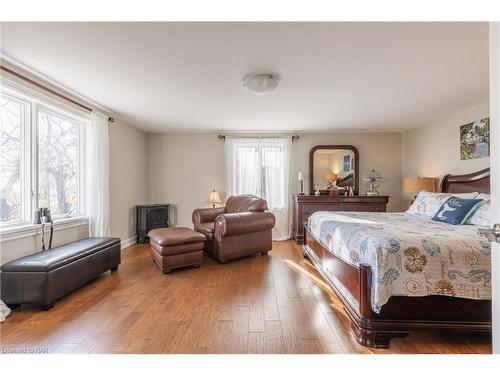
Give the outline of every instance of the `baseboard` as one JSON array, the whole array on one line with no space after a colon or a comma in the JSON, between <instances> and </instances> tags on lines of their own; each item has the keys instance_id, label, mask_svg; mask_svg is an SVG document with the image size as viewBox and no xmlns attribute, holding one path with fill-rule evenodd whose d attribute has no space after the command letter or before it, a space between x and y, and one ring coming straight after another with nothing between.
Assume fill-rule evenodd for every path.
<instances>
[{"instance_id":1,"label":"baseboard","mask_svg":"<svg viewBox=\"0 0 500 375\"><path fill-rule=\"evenodd\" d=\"M124 249L129 247L133 245L137 242L137 237L135 236L132 237L128 239L124 240L121 241L121 250L125 250Z\"/></svg>"}]
</instances>

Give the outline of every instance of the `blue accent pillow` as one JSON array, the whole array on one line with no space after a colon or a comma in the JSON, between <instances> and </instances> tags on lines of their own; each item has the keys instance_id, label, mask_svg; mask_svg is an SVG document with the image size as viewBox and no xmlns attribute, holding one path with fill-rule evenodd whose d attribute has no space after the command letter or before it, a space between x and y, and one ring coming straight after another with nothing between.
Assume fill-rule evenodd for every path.
<instances>
[{"instance_id":1,"label":"blue accent pillow","mask_svg":"<svg viewBox=\"0 0 500 375\"><path fill-rule=\"evenodd\" d=\"M449 223L449 224L458 225L464 224L467 220L474 212L479 206L483 199L461 199L453 196L448 198L440 208L432 219L432 220Z\"/></svg>"}]
</instances>

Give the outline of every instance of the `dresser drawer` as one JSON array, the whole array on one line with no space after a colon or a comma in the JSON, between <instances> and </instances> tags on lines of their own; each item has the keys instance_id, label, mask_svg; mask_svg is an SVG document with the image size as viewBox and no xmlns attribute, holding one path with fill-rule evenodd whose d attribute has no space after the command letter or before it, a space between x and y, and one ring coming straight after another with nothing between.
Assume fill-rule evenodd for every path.
<instances>
[{"instance_id":1,"label":"dresser drawer","mask_svg":"<svg viewBox=\"0 0 500 375\"><path fill-rule=\"evenodd\" d=\"M374 212L386 212L386 205L375 205L373 206L369 206L367 210L365 211Z\"/></svg>"},{"instance_id":2,"label":"dresser drawer","mask_svg":"<svg viewBox=\"0 0 500 375\"><path fill-rule=\"evenodd\" d=\"M358 204L344 204L342 210L343 211L360 211L361 206Z\"/></svg>"},{"instance_id":3,"label":"dresser drawer","mask_svg":"<svg viewBox=\"0 0 500 375\"><path fill-rule=\"evenodd\" d=\"M344 211L348 211L367 212L385 212L386 208L385 204L367 204L363 203L365 204L344 204Z\"/></svg>"},{"instance_id":4,"label":"dresser drawer","mask_svg":"<svg viewBox=\"0 0 500 375\"><path fill-rule=\"evenodd\" d=\"M312 214L319 211L346 211L351 212L355 211L360 212L385 212L389 197L387 196L380 196L372 197L355 195L357 196L316 196L312 195L306 196L300 196L296 195L294 198L294 221L293 225L295 238L299 244L303 243L304 230L303 232L304 225Z\"/></svg>"},{"instance_id":5,"label":"dresser drawer","mask_svg":"<svg viewBox=\"0 0 500 375\"><path fill-rule=\"evenodd\" d=\"M341 211L343 208L344 204L340 203L335 203L337 204L305 204L301 205L301 212L304 213L308 213L310 214L319 211Z\"/></svg>"}]
</instances>

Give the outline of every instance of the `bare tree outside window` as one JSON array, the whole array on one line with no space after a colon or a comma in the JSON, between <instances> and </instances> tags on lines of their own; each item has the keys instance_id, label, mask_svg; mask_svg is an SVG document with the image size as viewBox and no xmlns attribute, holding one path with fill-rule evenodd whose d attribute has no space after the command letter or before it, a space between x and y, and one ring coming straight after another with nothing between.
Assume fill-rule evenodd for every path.
<instances>
[{"instance_id":1,"label":"bare tree outside window","mask_svg":"<svg viewBox=\"0 0 500 375\"><path fill-rule=\"evenodd\" d=\"M49 112L38 111L38 148L39 164L38 177L39 207L48 207L53 215L74 213L78 211L79 156L79 124L73 122Z\"/></svg>"},{"instance_id":2,"label":"bare tree outside window","mask_svg":"<svg viewBox=\"0 0 500 375\"><path fill-rule=\"evenodd\" d=\"M0 222L4 223L22 220L21 164L22 152L22 127L24 104L8 97L2 94L0 97Z\"/></svg>"}]
</instances>

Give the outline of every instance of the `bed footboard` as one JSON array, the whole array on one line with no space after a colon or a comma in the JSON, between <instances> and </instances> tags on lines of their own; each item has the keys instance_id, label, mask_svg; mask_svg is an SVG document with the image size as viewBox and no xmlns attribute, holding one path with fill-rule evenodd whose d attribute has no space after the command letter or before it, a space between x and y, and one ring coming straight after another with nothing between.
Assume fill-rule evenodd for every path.
<instances>
[{"instance_id":1,"label":"bed footboard","mask_svg":"<svg viewBox=\"0 0 500 375\"><path fill-rule=\"evenodd\" d=\"M388 347L391 339L395 337L402 337L406 336L410 333L406 331L397 331L374 329L372 322L373 313L370 302L371 284L371 267L365 264L361 264L357 267L348 263L332 254L314 237L307 227L304 228L304 244L303 249L304 253L314 265L319 272L332 288L336 295L342 302L345 310L351 322L351 332L358 342L363 345L370 347Z\"/></svg>"},{"instance_id":2,"label":"bed footboard","mask_svg":"<svg viewBox=\"0 0 500 375\"><path fill-rule=\"evenodd\" d=\"M485 300L475 300L443 296L412 297L394 296L382 308L380 314L376 314L371 307L371 266L364 264L354 266L337 257L326 249L305 226L303 251L313 264L341 301L351 322L351 332L360 344L371 347L388 347L391 339L397 337L406 337L410 331L423 329L430 330L459 331L491 332L491 301Z\"/></svg>"}]
</instances>

